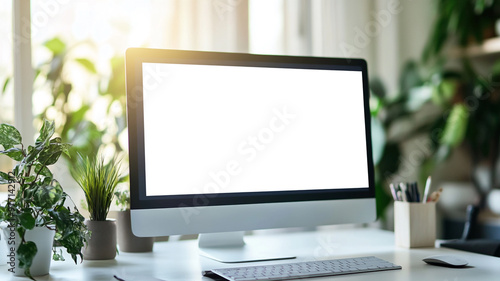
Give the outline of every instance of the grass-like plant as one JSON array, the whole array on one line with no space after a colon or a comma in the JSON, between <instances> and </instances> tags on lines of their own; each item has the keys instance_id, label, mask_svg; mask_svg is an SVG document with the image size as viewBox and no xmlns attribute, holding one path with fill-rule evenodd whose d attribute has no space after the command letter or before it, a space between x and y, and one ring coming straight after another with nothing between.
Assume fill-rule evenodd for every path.
<instances>
[{"instance_id":1,"label":"grass-like plant","mask_svg":"<svg viewBox=\"0 0 500 281\"><path fill-rule=\"evenodd\" d=\"M89 213L90 213L90 220L95 221L105 221L110 208L117 185L120 181L121 175L121 167L119 163L120 162L116 157L107 163L106 163L103 155L100 155L94 158L88 157L83 157L80 155L75 169L73 172L75 179L84 192Z\"/></svg>"}]
</instances>

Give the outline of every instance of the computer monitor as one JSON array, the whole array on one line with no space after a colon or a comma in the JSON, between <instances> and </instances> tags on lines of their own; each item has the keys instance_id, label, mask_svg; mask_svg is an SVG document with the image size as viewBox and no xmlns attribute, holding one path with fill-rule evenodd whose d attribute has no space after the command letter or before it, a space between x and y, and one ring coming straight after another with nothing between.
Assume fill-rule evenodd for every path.
<instances>
[{"instance_id":1,"label":"computer monitor","mask_svg":"<svg viewBox=\"0 0 500 281\"><path fill-rule=\"evenodd\" d=\"M132 229L136 236L158 236L201 233L199 243L205 253L213 251L220 261L239 261L272 259L280 257L266 253L261 257L243 244L242 231L261 229L316 226L323 225L370 222L376 220L375 193L370 128L369 95L367 65L363 59L327 58L131 48L126 51L126 70Z\"/></svg>"}]
</instances>

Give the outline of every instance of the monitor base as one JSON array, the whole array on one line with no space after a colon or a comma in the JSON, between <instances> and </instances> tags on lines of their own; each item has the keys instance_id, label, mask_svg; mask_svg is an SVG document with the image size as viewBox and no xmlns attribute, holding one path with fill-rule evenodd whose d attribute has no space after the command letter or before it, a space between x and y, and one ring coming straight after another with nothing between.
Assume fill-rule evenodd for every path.
<instances>
[{"instance_id":1,"label":"monitor base","mask_svg":"<svg viewBox=\"0 0 500 281\"><path fill-rule=\"evenodd\" d=\"M227 232L221 233L200 234L198 242L199 242L200 255L224 263L234 263L251 262L275 260L290 259L297 258L294 256L290 256L279 253L274 253L271 251L267 251L259 247L253 247L249 245L246 245L243 239L244 232Z\"/></svg>"}]
</instances>

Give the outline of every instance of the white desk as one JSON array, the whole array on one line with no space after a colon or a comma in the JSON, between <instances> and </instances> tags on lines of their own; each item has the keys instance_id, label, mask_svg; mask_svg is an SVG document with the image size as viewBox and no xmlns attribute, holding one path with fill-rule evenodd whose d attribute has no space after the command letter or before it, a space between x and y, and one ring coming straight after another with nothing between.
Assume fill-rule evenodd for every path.
<instances>
[{"instance_id":1,"label":"white desk","mask_svg":"<svg viewBox=\"0 0 500 281\"><path fill-rule=\"evenodd\" d=\"M442 248L403 249L394 246L394 234L390 232L374 229L353 229L351 230L308 232L300 233L250 236L245 238L249 245L257 244L265 248L277 247L281 252L293 254L298 256L296 260L275 261L271 263L283 263L318 259L352 257L373 255L402 266L403 270L398 270L348 275L319 279L306 279L310 280L367 280L371 281L380 280L422 280L426 281L439 280L445 281L480 280L500 280L500 259L488 256ZM85 261L81 264L75 265L69 256L65 262L52 262L50 275L35 278L40 280L116 280L111 276L115 274L127 280L167 280L171 281L176 280L190 281L199 280L213 280L201 276L201 271L213 268L229 267L238 265L222 264L199 256L196 241L156 242L153 252L142 254L120 253L115 260L105 261ZM428 265L421 261L426 256L444 253L451 253L463 256L469 261L470 267L455 269ZM0 280L28 280L23 278L9 276L6 266L0 266ZM146 278L147 276L159 278L155 279Z\"/></svg>"}]
</instances>

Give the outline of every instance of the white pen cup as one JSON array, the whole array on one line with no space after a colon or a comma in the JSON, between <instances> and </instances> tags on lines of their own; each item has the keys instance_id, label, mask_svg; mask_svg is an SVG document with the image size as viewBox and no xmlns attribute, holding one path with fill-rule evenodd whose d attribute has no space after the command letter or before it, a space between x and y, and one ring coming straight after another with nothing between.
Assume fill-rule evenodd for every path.
<instances>
[{"instance_id":1,"label":"white pen cup","mask_svg":"<svg viewBox=\"0 0 500 281\"><path fill-rule=\"evenodd\" d=\"M436 238L436 203L434 202L422 203L412 202L394 201L394 220L395 242L396 246L407 248L430 247L434 247Z\"/></svg>"}]
</instances>

